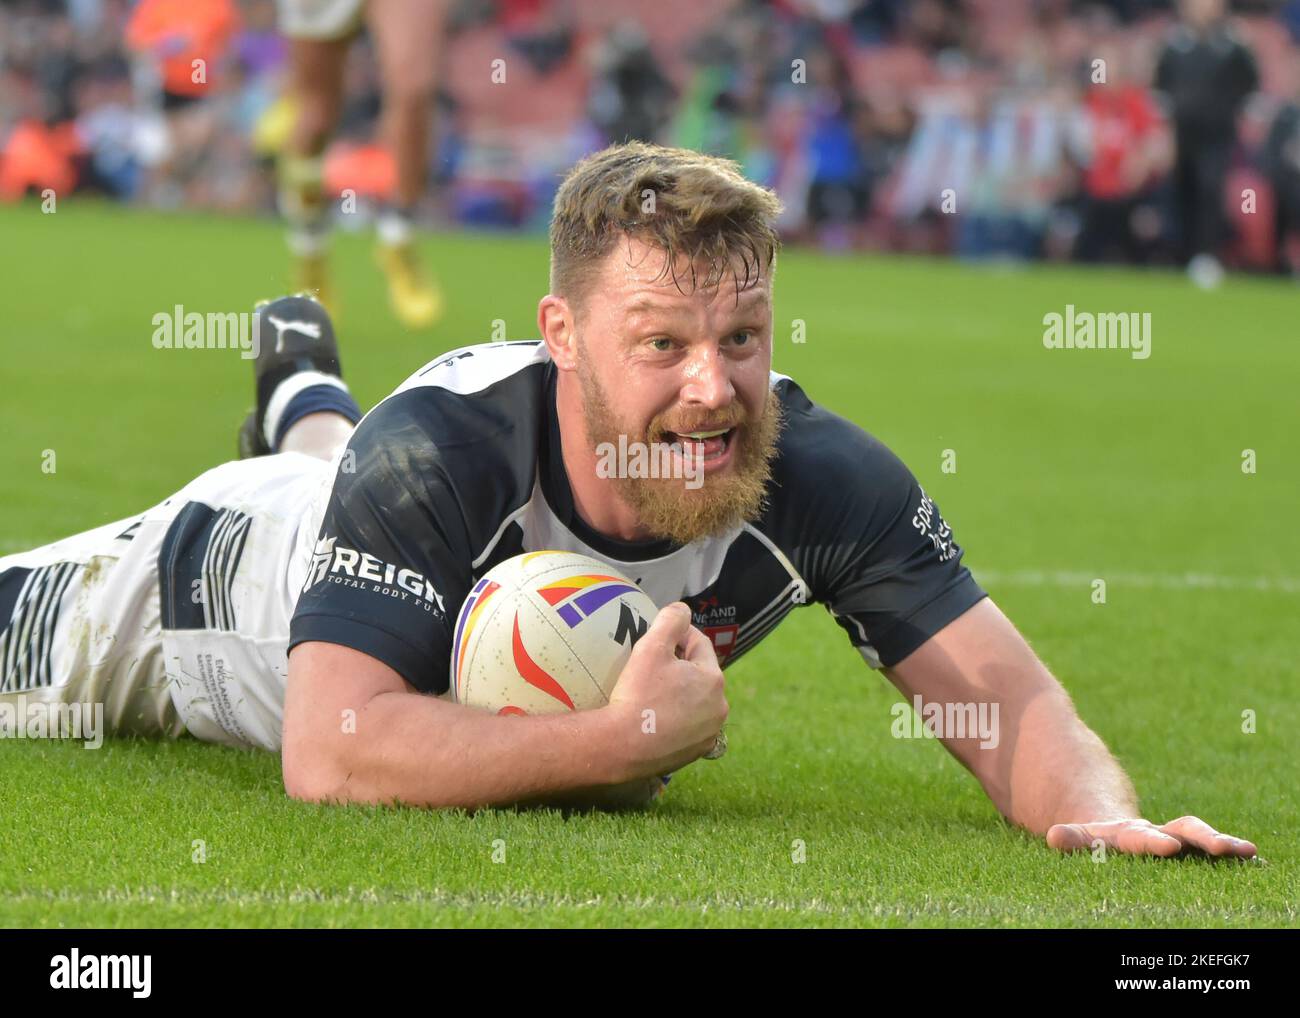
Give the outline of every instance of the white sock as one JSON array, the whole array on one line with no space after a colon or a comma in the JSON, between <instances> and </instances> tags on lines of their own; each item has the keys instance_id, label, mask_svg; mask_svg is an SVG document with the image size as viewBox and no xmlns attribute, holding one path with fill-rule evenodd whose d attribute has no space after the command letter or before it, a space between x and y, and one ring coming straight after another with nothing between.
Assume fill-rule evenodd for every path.
<instances>
[{"instance_id":1,"label":"white sock","mask_svg":"<svg viewBox=\"0 0 1300 1018\"><path fill-rule=\"evenodd\" d=\"M405 213L390 207L385 209L380 215L377 222L377 231L380 242L386 246L400 246L409 243L413 237L414 229L411 217Z\"/></svg>"},{"instance_id":2,"label":"white sock","mask_svg":"<svg viewBox=\"0 0 1300 1018\"><path fill-rule=\"evenodd\" d=\"M339 377L316 371L299 371L280 382L276 387L268 403L263 422L263 436L269 448L275 449L275 439L280 421L293 398L308 388L319 385L330 385L350 393L347 385Z\"/></svg>"},{"instance_id":3,"label":"white sock","mask_svg":"<svg viewBox=\"0 0 1300 1018\"><path fill-rule=\"evenodd\" d=\"M324 253L328 249L329 236L327 230L310 228L292 227L287 233L287 242L290 253L298 257L315 257Z\"/></svg>"}]
</instances>

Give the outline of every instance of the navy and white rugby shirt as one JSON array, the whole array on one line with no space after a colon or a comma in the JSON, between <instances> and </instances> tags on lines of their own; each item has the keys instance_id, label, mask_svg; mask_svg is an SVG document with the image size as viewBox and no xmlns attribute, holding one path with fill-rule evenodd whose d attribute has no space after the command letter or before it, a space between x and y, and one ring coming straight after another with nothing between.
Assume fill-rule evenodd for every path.
<instances>
[{"instance_id":1,"label":"navy and white rugby shirt","mask_svg":"<svg viewBox=\"0 0 1300 1018\"><path fill-rule=\"evenodd\" d=\"M449 660L458 608L477 581L494 565L521 552L554 549L591 555L636 580L659 606L681 599L691 607L695 624L711 637L722 665L730 665L772 631L795 606L824 603L872 668L897 663L986 595L963 564L951 531L907 467L883 445L854 424L813 404L793 380L773 372L771 381L786 413L766 509L759 519L722 535L680 545L670 541L626 542L598 534L577 515L561 457L555 402L556 371L543 343L532 341L470 346L433 360L366 415L353 435L333 483L308 577L291 624L290 647L312 640L346 645L385 662L421 691L440 694L448 689Z\"/></svg>"}]
</instances>

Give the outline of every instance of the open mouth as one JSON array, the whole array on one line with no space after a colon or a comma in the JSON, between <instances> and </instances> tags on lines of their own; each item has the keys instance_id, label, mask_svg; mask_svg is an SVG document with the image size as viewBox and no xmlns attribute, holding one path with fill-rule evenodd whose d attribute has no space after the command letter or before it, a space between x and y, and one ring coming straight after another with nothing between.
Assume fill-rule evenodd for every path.
<instances>
[{"instance_id":1,"label":"open mouth","mask_svg":"<svg viewBox=\"0 0 1300 1018\"><path fill-rule=\"evenodd\" d=\"M735 428L720 428L678 433L669 431L666 435L669 441L682 446L684 459L699 456L702 462L707 463L725 456L735 436Z\"/></svg>"}]
</instances>

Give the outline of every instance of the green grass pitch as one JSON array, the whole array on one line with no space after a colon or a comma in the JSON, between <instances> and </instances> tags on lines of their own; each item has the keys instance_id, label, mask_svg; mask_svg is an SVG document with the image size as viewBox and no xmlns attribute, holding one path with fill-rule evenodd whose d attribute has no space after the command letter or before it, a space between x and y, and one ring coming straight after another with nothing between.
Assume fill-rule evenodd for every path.
<instances>
[{"instance_id":1,"label":"green grass pitch","mask_svg":"<svg viewBox=\"0 0 1300 1018\"><path fill-rule=\"evenodd\" d=\"M775 367L894 447L939 503L975 574L1024 632L1134 779L1147 817L1160 823L1188 812L1257 843L1268 865L1061 856L1002 821L973 779L935 742L891 738L893 687L866 668L821 608L807 607L728 673L730 754L680 772L663 801L645 814L570 816L551 811L456 813L306 806L284 797L277 758L196 743L111 742L93 753L74 743L0 741L0 924L11 926L512 925L1297 926L1300 549L1300 398L1300 294L1281 282L1233 278L1216 294L1194 292L1179 274L1041 267L1017 271L944 262L788 252L777 275ZM284 246L274 223L131 212L67 200L50 216L33 203L0 209L0 364L5 422L0 450L0 554L21 550L140 511L234 452L236 428L251 398L248 364L230 351L155 351L150 318L160 310L237 311L286 289ZM431 335L404 334L389 315L365 236L338 238L344 367L361 404L367 407L438 351L491 338L498 318L510 339L535 336L535 306L547 283L543 239L450 234L423 243L450 296L449 318ZM1069 304L1080 310L1152 312L1152 354L1044 349L1042 316ZM1106 604L1092 603L1092 579L1107 580ZM55 450L56 472L41 471L43 450ZM1242 732L1244 710L1255 711L1257 732ZM1256 473L1242 472L1245 449L1255 450ZM805 322L804 343L791 341L794 319ZM940 470L945 450L955 453L956 472Z\"/></svg>"}]
</instances>

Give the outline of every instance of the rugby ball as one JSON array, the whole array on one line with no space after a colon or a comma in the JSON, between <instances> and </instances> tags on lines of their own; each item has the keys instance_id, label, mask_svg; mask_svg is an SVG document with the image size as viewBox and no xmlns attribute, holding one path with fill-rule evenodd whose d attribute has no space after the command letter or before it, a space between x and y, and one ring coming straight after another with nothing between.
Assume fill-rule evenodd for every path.
<instances>
[{"instance_id":1,"label":"rugby ball","mask_svg":"<svg viewBox=\"0 0 1300 1018\"><path fill-rule=\"evenodd\" d=\"M538 551L520 555L499 564L477 581L460 609L454 632L450 686L454 701L501 715L545 714L598 708L606 704L637 639L646 631L658 608L637 584L593 558L563 551Z\"/></svg>"}]
</instances>

